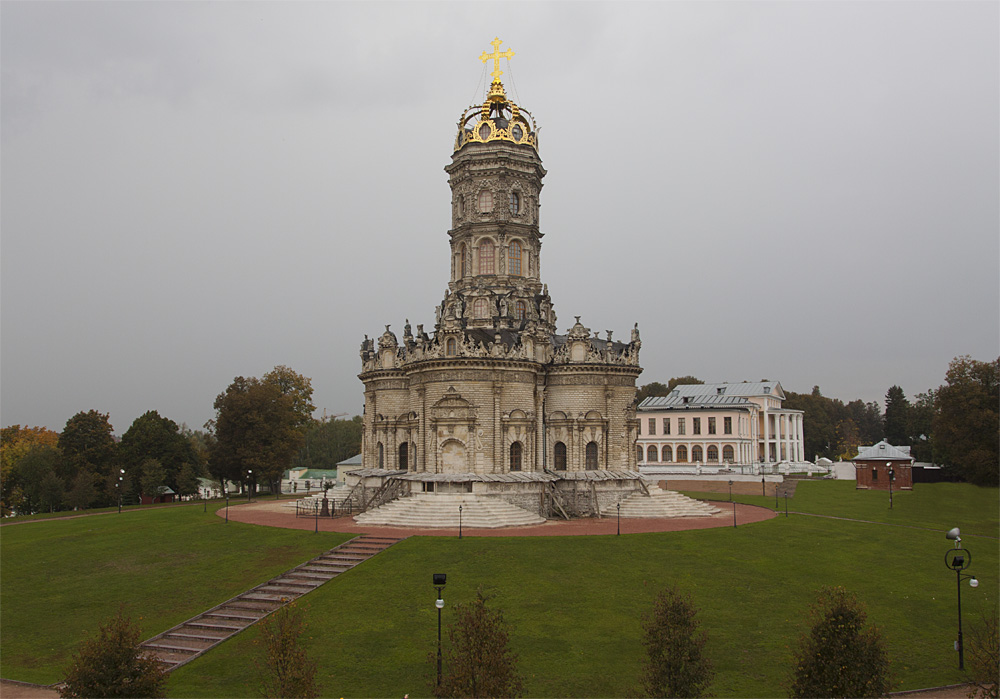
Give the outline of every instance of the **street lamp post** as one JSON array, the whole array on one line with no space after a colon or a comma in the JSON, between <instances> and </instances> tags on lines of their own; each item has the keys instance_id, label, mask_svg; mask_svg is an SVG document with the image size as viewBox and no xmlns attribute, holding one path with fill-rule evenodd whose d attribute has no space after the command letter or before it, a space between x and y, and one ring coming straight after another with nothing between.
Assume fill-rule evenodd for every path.
<instances>
[{"instance_id":1,"label":"street lamp post","mask_svg":"<svg viewBox=\"0 0 1000 699\"><path fill-rule=\"evenodd\" d=\"M460 517L459 526L459 539L462 539L462 516L463 506L459 504L459 513Z\"/></svg>"},{"instance_id":2,"label":"street lamp post","mask_svg":"<svg viewBox=\"0 0 1000 699\"><path fill-rule=\"evenodd\" d=\"M893 500L892 485L894 480L895 474L891 462L887 462L888 474L890 509L893 509Z\"/></svg>"},{"instance_id":3,"label":"street lamp post","mask_svg":"<svg viewBox=\"0 0 1000 699\"><path fill-rule=\"evenodd\" d=\"M122 508L122 498L123 482L123 478L125 471L124 469L120 469L120 474L118 478L118 482L116 485L118 492L118 512L120 515Z\"/></svg>"},{"instance_id":4,"label":"street lamp post","mask_svg":"<svg viewBox=\"0 0 1000 699\"><path fill-rule=\"evenodd\" d=\"M229 491L228 486L223 479L223 487L225 491L226 503L226 513L225 522L228 523L228 519L229 497Z\"/></svg>"},{"instance_id":5,"label":"street lamp post","mask_svg":"<svg viewBox=\"0 0 1000 699\"><path fill-rule=\"evenodd\" d=\"M617 530L616 535L620 535L620 507L621 503L619 502L616 507L617 507Z\"/></svg>"},{"instance_id":6,"label":"street lamp post","mask_svg":"<svg viewBox=\"0 0 1000 699\"><path fill-rule=\"evenodd\" d=\"M766 496L766 492L765 479L763 475L762 476L761 480L762 486L762 497Z\"/></svg>"},{"instance_id":7,"label":"street lamp post","mask_svg":"<svg viewBox=\"0 0 1000 699\"><path fill-rule=\"evenodd\" d=\"M964 671L964 652L961 607L961 580L968 580L972 588L978 588L978 581L975 576L963 573L971 564L972 557L971 552L959 546L961 541L959 528L955 527L946 533L946 538L955 541L955 547L947 551L945 557L946 567L954 570L956 574L958 609L958 638L955 646L959 656L959 669Z\"/></svg>"},{"instance_id":8,"label":"street lamp post","mask_svg":"<svg viewBox=\"0 0 1000 699\"><path fill-rule=\"evenodd\" d=\"M736 512L736 503L732 499L732 489L733 481L729 479L730 500L733 505L733 525L735 529L737 527Z\"/></svg>"},{"instance_id":9,"label":"street lamp post","mask_svg":"<svg viewBox=\"0 0 1000 699\"><path fill-rule=\"evenodd\" d=\"M252 469L248 469L247 474L248 474L247 483L248 503L251 502L252 485Z\"/></svg>"},{"instance_id":10,"label":"street lamp post","mask_svg":"<svg viewBox=\"0 0 1000 699\"><path fill-rule=\"evenodd\" d=\"M442 655L441 632L441 611L444 605L442 594L443 589L446 583L446 574L432 574L433 584L437 591L437 597L435 604L438 614L438 632L437 655L437 687L441 687L442 675Z\"/></svg>"}]
</instances>

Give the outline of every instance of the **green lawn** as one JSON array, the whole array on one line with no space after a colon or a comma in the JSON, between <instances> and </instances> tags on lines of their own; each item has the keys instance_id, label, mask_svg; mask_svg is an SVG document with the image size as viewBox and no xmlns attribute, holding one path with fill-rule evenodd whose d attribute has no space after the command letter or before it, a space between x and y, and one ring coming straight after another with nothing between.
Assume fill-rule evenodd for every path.
<instances>
[{"instance_id":1,"label":"green lawn","mask_svg":"<svg viewBox=\"0 0 1000 699\"><path fill-rule=\"evenodd\" d=\"M470 600L479 585L489 592L514 627L513 639L526 679L526 696L623 697L635 689L641 653L639 619L660 587L671 582L694 595L718 673L712 691L719 696L780 696L790 661L790 648L806 627L807 609L823 584L840 584L856 592L869 607L872 621L883 627L894 662L896 689L935 686L962 681L951 646L956 635L955 578L942 564L949 543L941 532L956 523L986 533L991 525L994 539L972 538L964 543L974 552L979 589L962 588L966 624L998 596L997 492L943 484L940 507L931 507L938 484L904 494L887 516L881 499L862 496L845 515L870 521L894 517L939 531L795 515L737 528L615 537L408 539L310 595L307 649L319 661L322 696L427 696L437 627L430 573L448 572L447 604ZM254 696L257 661L256 631L250 631L171 675L170 695L180 697ZM844 490L837 482L808 482L799 487L794 508L837 513ZM959 521L952 520L948 505L965 503Z\"/></svg>"},{"instance_id":2,"label":"green lawn","mask_svg":"<svg viewBox=\"0 0 1000 699\"><path fill-rule=\"evenodd\" d=\"M60 680L74 650L86 633L91 633L122 604L141 624L146 639L348 539L348 535L273 529L224 521L199 505L141 510L79 518L32 522L0 528L0 677L47 684Z\"/></svg>"}]
</instances>

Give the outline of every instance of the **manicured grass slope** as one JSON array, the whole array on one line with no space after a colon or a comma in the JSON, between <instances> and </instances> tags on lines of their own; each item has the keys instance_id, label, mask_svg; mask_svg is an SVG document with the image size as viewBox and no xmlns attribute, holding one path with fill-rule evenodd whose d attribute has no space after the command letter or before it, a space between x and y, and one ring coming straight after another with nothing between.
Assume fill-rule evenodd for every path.
<instances>
[{"instance_id":1,"label":"manicured grass slope","mask_svg":"<svg viewBox=\"0 0 1000 699\"><path fill-rule=\"evenodd\" d=\"M527 696L622 697L635 688L642 654L639 621L659 587L672 582L693 595L709 638L708 651L718 671L713 690L718 696L779 696L789 668L791 648L807 626L807 611L822 584L843 584L868 604L871 619L884 629L898 682L896 688L918 688L962 681L951 646L956 634L955 578L941 562L949 544L941 532L885 526L793 515L754 525L723 529L616 537L409 539L307 596L311 624L305 644L319 663L323 696L427 696L433 667L426 658L436 645L436 616L430 573L447 572L445 624L452 604L472 599L478 585L491 594L514 628L513 645L520 655ZM250 631L172 674L169 687L172 697L255 696L256 631ZM947 484L934 507L936 484L914 492L908 516L906 497L896 501L892 516L944 530L955 524L996 536L996 492ZM974 552L979 589L962 588L967 624L998 595L998 555L996 538L965 541ZM840 514L842 484L809 482L799 486L794 506ZM877 521L885 503L864 495L845 516ZM949 507L964 502L957 523Z\"/></svg>"},{"instance_id":2,"label":"manicured grass slope","mask_svg":"<svg viewBox=\"0 0 1000 699\"><path fill-rule=\"evenodd\" d=\"M0 677L49 684L60 679L78 643L123 604L141 625L146 639L346 540L349 535L273 529L225 521L199 506L160 509L136 510L121 513L5 526L0 531Z\"/></svg>"}]
</instances>

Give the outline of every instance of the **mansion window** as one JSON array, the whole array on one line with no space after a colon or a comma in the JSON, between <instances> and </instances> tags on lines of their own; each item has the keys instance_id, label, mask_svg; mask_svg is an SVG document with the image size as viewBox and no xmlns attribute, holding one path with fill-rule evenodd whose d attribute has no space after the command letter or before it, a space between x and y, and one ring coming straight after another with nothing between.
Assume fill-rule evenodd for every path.
<instances>
[{"instance_id":1,"label":"mansion window","mask_svg":"<svg viewBox=\"0 0 1000 699\"><path fill-rule=\"evenodd\" d=\"M693 434L697 435L701 434L701 418L693 418L692 420Z\"/></svg>"},{"instance_id":2,"label":"mansion window","mask_svg":"<svg viewBox=\"0 0 1000 699\"><path fill-rule=\"evenodd\" d=\"M716 417L708 417L708 434L716 434Z\"/></svg>"},{"instance_id":3,"label":"mansion window","mask_svg":"<svg viewBox=\"0 0 1000 699\"><path fill-rule=\"evenodd\" d=\"M511 192L509 196L509 200L510 212L513 215L517 215L520 210L520 199L519 194L515 192Z\"/></svg>"},{"instance_id":4,"label":"mansion window","mask_svg":"<svg viewBox=\"0 0 1000 699\"><path fill-rule=\"evenodd\" d=\"M732 417L724 417L724 434L732 434Z\"/></svg>"},{"instance_id":5,"label":"mansion window","mask_svg":"<svg viewBox=\"0 0 1000 699\"><path fill-rule=\"evenodd\" d=\"M554 470L566 470L566 456L567 452L566 445L562 442L557 442L554 447Z\"/></svg>"},{"instance_id":6,"label":"mansion window","mask_svg":"<svg viewBox=\"0 0 1000 699\"><path fill-rule=\"evenodd\" d=\"M481 243L479 247L479 268L478 273L481 275L490 274L494 274L494 244L490 241L486 240Z\"/></svg>"},{"instance_id":7,"label":"mansion window","mask_svg":"<svg viewBox=\"0 0 1000 699\"><path fill-rule=\"evenodd\" d=\"M665 445L662 449L662 461L667 462L672 462L672 450L669 445Z\"/></svg>"},{"instance_id":8,"label":"mansion window","mask_svg":"<svg viewBox=\"0 0 1000 699\"><path fill-rule=\"evenodd\" d=\"M487 190L483 190L479 193L478 202L479 212L486 213L492 212L493 208L493 195L491 191Z\"/></svg>"},{"instance_id":9,"label":"mansion window","mask_svg":"<svg viewBox=\"0 0 1000 699\"><path fill-rule=\"evenodd\" d=\"M696 445L691 448L691 458L693 462L701 463L703 459L702 450L700 446Z\"/></svg>"},{"instance_id":10,"label":"mansion window","mask_svg":"<svg viewBox=\"0 0 1000 699\"><path fill-rule=\"evenodd\" d=\"M656 418L648 418L648 425L649 435L656 435Z\"/></svg>"},{"instance_id":11,"label":"mansion window","mask_svg":"<svg viewBox=\"0 0 1000 699\"><path fill-rule=\"evenodd\" d=\"M510 244L508 252L508 273L515 276L522 276L522 246L520 242L515 240Z\"/></svg>"},{"instance_id":12,"label":"mansion window","mask_svg":"<svg viewBox=\"0 0 1000 699\"><path fill-rule=\"evenodd\" d=\"M408 446L406 442L404 442L399 445L398 464L398 468L401 470L408 470Z\"/></svg>"},{"instance_id":13,"label":"mansion window","mask_svg":"<svg viewBox=\"0 0 1000 699\"><path fill-rule=\"evenodd\" d=\"M723 449L723 460L728 463L734 463L734 451L732 446L727 445Z\"/></svg>"},{"instance_id":14,"label":"mansion window","mask_svg":"<svg viewBox=\"0 0 1000 699\"><path fill-rule=\"evenodd\" d=\"M586 445L585 456L585 466L587 470L597 470L598 466L598 446L596 442L592 441Z\"/></svg>"},{"instance_id":15,"label":"mansion window","mask_svg":"<svg viewBox=\"0 0 1000 699\"><path fill-rule=\"evenodd\" d=\"M524 320L526 316L526 305L524 301L517 301L515 305L515 318L518 320Z\"/></svg>"},{"instance_id":16,"label":"mansion window","mask_svg":"<svg viewBox=\"0 0 1000 699\"><path fill-rule=\"evenodd\" d=\"M671 435L670 418L663 418L663 435Z\"/></svg>"},{"instance_id":17,"label":"mansion window","mask_svg":"<svg viewBox=\"0 0 1000 699\"><path fill-rule=\"evenodd\" d=\"M654 462L658 461L657 446L649 446L647 450L647 462Z\"/></svg>"},{"instance_id":18,"label":"mansion window","mask_svg":"<svg viewBox=\"0 0 1000 699\"><path fill-rule=\"evenodd\" d=\"M474 301L473 308L473 317L479 319L487 318L488 310L488 304L486 298L479 298Z\"/></svg>"},{"instance_id":19,"label":"mansion window","mask_svg":"<svg viewBox=\"0 0 1000 699\"><path fill-rule=\"evenodd\" d=\"M687 447L684 445L679 445L677 448L677 462L687 462Z\"/></svg>"},{"instance_id":20,"label":"mansion window","mask_svg":"<svg viewBox=\"0 0 1000 699\"><path fill-rule=\"evenodd\" d=\"M718 448L713 445L708 447L706 451L707 455L707 462L718 462Z\"/></svg>"},{"instance_id":21,"label":"mansion window","mask_svg":"<svg viewBox=\"0 0 1000 699\"><path fill-rule=\"evenodd\" d=\"M514 442L510 447L510 471L520 471L522 468L522 446L520 442Z\"/></svg>"},{"instance_id":22,"label":"mansion window","mask_svg":"<svg viewBox=\"0 0 1000 699\"><path fill-rule=\"evenodd\" d=\"M678 435L685 435L686 433L685 422L685 418L678 418ZM680 459L678 456L678 462Z\"/></svg>"}]
</instances>

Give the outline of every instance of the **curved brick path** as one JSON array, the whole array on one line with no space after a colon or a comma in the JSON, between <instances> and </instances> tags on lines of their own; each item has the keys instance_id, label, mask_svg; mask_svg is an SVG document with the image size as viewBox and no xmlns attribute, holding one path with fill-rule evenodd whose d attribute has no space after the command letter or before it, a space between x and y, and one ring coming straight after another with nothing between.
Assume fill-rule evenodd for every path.
<instances>
[{"instance_id":1,"label":"curved brick path","mask_svg":"<svg viewBox=\"0 0 1000 699\"><path fill-rule=\"evenodd\" d=\"M463 536L491 537L538 536L615 535L617 530L617 518L613 514L602 518L586 518L571 520L551 520L542 525L496 529L475 529L463 527ZM722 511L709 517L648 518L621 518L621 534L675 531L725 527L733 527L733 506L726 502L712 502ZM239 522L291 529L312 530L317 526L313 518L296 517L293 508L283 505L289 501L259 501L249 504L229 505L229 519ZM458 536L458 529L429 529L362 526L355 523L351 517L318 518L318 529L328 531L398 537L417 535L432 536ZM747 524L767 520L778 516L771 509L737 503L736 508L737 525ZM215 511L218 516L225 517L225 507Z\"/></svg>"}]
</instances>

